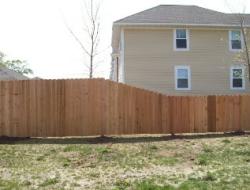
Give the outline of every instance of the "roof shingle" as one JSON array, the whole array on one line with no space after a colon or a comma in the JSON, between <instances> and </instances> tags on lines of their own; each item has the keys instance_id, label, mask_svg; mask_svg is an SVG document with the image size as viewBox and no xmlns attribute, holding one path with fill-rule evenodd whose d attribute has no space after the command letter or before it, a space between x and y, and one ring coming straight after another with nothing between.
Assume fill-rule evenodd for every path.
<instances>
[{"instance_id":1,"label":"roof shingle","mask_svg":"<svg viewBox=\"0 0 250 190\"><path fill-rule=\"evenodd\" d=\"M159 5L159 6L146 10L124 18L115 22L115 24L168 24L199 25L235 25L239 25L239 18L236 14L232 14L224 13L204 8L196 6L176 5ZM250 14L241 14L245 18L245 25L250 25Z\"/></svg>"}]
</instances>

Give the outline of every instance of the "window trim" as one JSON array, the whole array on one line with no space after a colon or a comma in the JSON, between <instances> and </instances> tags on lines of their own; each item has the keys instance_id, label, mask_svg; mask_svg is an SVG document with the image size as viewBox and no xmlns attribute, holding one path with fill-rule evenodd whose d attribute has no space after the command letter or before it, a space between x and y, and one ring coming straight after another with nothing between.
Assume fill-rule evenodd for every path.
<instances>
[{"instance_id":1,"label":"window trim","mask_svg":"<svg viewBox=\"0 0 250 190\"><path fill-rule=\"evenodd\" d=\"M191 71L190 66L181 65L179 66L175 66L175 90L182 91L192 90L191 89ZM188 73L188 88L178 88L178 69L187 69Z\"/></svg>"},{"instance_id":2,"label":"window trim","mask_svg":"<svg viewBox=\"0 0 250 190\"><path fill-rule=\"evenodd\" d=\"M244 66L231 66L230 69L230 89L233 90L245 90L245 70ZM233 78L234 80L233 75L233 70L235 69L242 69L242 87L233 87Z\"/></svg>"},{"instance_id":3,"label":"window trim","mask_svg":"<svg viewBox=\"0 0 250 190\"><path fill-rule=\"evenodd\" d=\"M174 36L174 41L173 39L174 43L174 51L189 51L190 49L190 47L189 40L190 42L189 37L190 39L189 34L189 30L184 28L177 28L173 30ZM187 47L185 48L177 48L176 40L178 39L176 39L177 35L176 34L177 30L185 30L186 32Z\"/></svg>"},{"instance_id":4,"label":"window trim","mask_svg":"<svg viewBox=\"0 0 250 190\"><path fill-rule=\"evenodd\" d=\"M234 52L239 52L243 51L244 46L243 39L243 35L241 30L239 29L231 29L233 30L229 30L229 51ZM233 49L232 46L232 32L235 31L240 31L241 35L241 49Z\"/></svg>"}]
</instances>

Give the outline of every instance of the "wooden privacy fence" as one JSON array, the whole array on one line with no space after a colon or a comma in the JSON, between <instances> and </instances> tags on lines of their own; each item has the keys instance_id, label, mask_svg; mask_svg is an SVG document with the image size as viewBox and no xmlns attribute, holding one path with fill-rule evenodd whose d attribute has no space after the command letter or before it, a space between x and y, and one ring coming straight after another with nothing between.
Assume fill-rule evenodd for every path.
<instances>
[{"instance_id":1,"label":"wooden privacy fence","mask_svg":"<svg viewBox=\"0 0 250 190\"><path fill-rule=\"evenodd\" d=\"M247 131L250 130L250 96L178 96L169 96L125 85L102 79L95 79L91 80L38 80L16 81L0 81L0 136L21 137L51 137L74 136L109 135L136 134L153 134L186 133L225 132L243 130Z\"/></svg>"}]
</instances>

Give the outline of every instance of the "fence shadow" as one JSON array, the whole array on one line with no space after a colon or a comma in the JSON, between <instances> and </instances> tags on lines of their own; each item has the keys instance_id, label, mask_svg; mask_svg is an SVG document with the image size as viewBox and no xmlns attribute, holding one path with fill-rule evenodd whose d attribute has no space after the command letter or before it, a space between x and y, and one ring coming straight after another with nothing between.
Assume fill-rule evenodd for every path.
<instances>
[{"instance_id":1,"label":"fence shadow","mask_svg":"<svg viewBox=\"0 0 250 190\"><path fill-rule=\"evenodd\" d=\"M136 143L157 142L165 141L182 140L192 140L196 139L215 138L233 137L238 136L250 135L250 132L235 132L231 133L224 133L202 134L185 134L177 135L155 136L120 136L110 137L112 136L106 137L81 137L83 138L78 137L56 138L16 138L4 137L0 137L0 144L12 145L19 144L60 144L64 145L69 144L75 145L73 144L107 144L112 143L110 144L129 143Z\"/></svg>"}]
</instances>

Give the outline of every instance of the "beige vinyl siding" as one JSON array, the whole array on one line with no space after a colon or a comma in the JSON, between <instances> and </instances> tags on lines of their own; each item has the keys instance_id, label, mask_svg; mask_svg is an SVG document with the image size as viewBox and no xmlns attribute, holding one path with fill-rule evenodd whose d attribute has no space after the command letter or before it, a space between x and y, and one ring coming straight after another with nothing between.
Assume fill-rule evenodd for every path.
<instances>
[{"instance_id":1,"label":"beige vinyl siding","mask_svg":"<svg viewBox=\"0 0 250 190\"><path fill-rule=\"evenodd\" d=\"M125 83L139 87L160 92L167 94L221 94L225 94L246 93L250 92L248 79L246 79L246 90L230 90L230 67L238 63L237 53L229 52L229 42L228 29L218 30L193 29L189 29L190 47L190 51L174 51L173 42L174 44L173 33L173 29L124 29L125 47L124 55L125 67ZM190 66L191 72L191 81L192 85L190 91L175 91L175 66L179 65Z\"/></svg>"}]
</instances>

